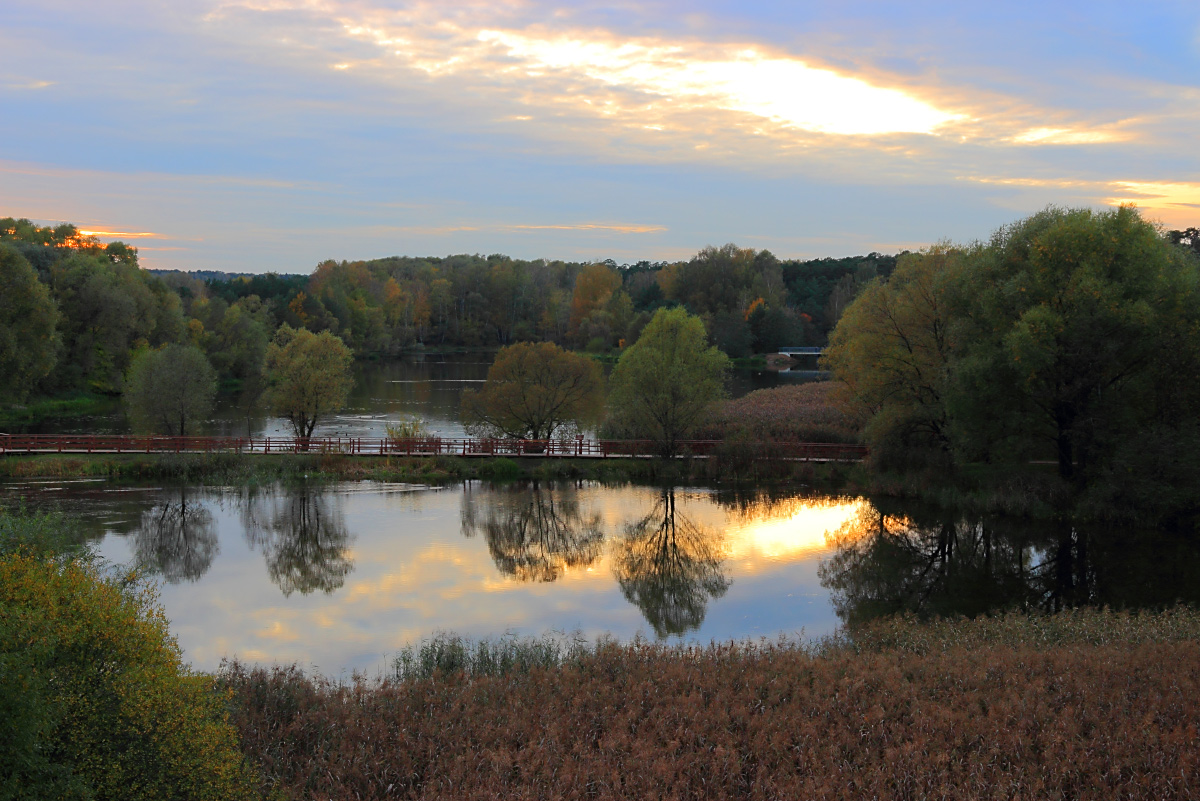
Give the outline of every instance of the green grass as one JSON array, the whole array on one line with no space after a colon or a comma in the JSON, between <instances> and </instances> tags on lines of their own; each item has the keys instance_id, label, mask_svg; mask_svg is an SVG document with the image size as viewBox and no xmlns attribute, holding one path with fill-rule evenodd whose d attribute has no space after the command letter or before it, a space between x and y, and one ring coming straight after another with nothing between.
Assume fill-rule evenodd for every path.
<instances>
[{"instance_id":1,"label":"green grass","mask_svg":"<svg viewBox=\"0 0 1200 801\"><path fill-rule=\"evenodd\" d=\"M0 427L10 427L14 425L35 423L42 420L75 417L103 413L111 410L115 403L114 397L89 394L82 394L76 396L33 400L23 405L13 405L0 408Z\"/></svg>"},{"instance_id":2,"label":"green grass","mask_svg":"<svg viewBox=\"0 0 1200 801\"><path fill-rule=\"evenodd\" d=\"M513 674L526 674L536 668L546 670L560 668L569 663L576 664L595 655L598 650L616 644L610 638L601 638L592 644L578 632L569 636L557 631L537 636L518 637L513 635L495 638L472 639L451 633L439 633L414 645L406 645L393 660L393 675L398 680L430 679L459 674L470 677L498 677Z\"/></svg>"}]
</instances>

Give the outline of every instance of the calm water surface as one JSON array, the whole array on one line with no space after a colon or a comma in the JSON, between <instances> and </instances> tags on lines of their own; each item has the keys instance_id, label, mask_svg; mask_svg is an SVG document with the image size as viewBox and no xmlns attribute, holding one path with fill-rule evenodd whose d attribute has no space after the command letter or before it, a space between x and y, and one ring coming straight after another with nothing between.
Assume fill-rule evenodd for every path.
<instances>
[{"instance_id":1,"label":"calm water surface","mask_svg":"<svg viewBox=\"0 0 1200 801\"><path fill-rule=\"evenodd\" d=\"M445 489L368 482L245 490L114 486L98 482L30 481L3 485L0 502L20 498L82 516L101 556L114 563L147 565L162 577L162 601L187 658L198 668L211 669L224 657L315 665L327 672L381 667L402 646L442 630L477 636L578 630L590 638L603 634L708 640L833 631L838 619L817 574L827 537L860 511L862 500L794 497L745 503L726 501L705 490L567 484L490 486L475 482Z\"/></svg>"},{"instance_id":2,"label":"calm water surface","mask_svg":"<svg viewBox=\"0 0 1200 801\"><path fill-rule=\"evenodd\" d=\"M1200 602L1200 543L1188 535L974 517L887 500L794 492L780 496L725 494L703 489L606 486L593 483L466 484L445 488L366 482L277 486L257 489L121 486L99 481L37 481L0 483L0 503L55 507L77 517L102 556L114 564L140 564L160 576L165 610L188 660L199 669L214 669L224 657L315 666L327 674L384 668L399 648L444 630L480 637L553 631L699 641L828 634L840 625L900 611L929 615L973 615L1005 608L1054 611L1081 605L1141 608Z\"/></svg>"}]
</instances>

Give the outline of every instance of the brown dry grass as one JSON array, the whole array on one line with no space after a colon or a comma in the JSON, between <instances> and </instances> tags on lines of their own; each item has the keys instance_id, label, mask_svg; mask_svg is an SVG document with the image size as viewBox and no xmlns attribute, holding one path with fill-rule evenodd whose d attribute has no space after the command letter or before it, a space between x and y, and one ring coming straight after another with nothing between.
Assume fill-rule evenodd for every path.
<instances>
[{"instance_id":1,"label":"brown dry grass","mask_svg":"<svg viewBox=\"0 0 1200 801\"><path fill-rule=\"evenodd\" d=\"M723 439L735 437L823 442L857 442L862 423L845 393L843 385L837 382L826 381L783 386L755 391L737 399L726 402L712 422L698 437Z\"/></svg>"},{"instance_id":2,"label":"brown dry grass","mask_svg":"<svg viewBox=\"0 0 1200 801\"><path fill-rule=\"evenodd\" d=\"M235 691L237 721L246 753L264 770L264 788L296 799L456 798L1044 799L1188 799L1200 794L1200 617L1191 612L1137 618L1084 612L1050 625L1014 615L996 622L925 625L892 620L858 636L857 645L833 644L820 652L788 644L672 649L649 644L605 645L560 667L497 676L437 675L433 678L337 683L306 678L298 670L227 668L224 678Z\"/></svg>"}]
</instances>

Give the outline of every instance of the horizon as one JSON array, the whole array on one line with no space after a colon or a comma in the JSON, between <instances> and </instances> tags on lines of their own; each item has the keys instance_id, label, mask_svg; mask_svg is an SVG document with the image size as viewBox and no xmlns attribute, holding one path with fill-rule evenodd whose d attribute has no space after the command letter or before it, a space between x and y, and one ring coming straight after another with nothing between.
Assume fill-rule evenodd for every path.
<instances>
[{"instance_id":1,"label":"horizon","mask_svg":"<svg viewBox=\"0 0 1200 801\"><path fill-rule=\"evenodd\" d=\"M1078 8L1020 2L1001 8L966 8L939 1L901 9L867 1L837 6L652 2L634 5L343 0L190 0L165 6L141 0L121 0L103 7L67 0L13 0L0 35L0 99L8 111L0 121L0 213L45 225L69 222L105 241L119 239L138 248L143 267L160 270L303 274L325 260L366 261L387 253L506 254L513 258L594 262L679 261L726 241L797 260L916 250L938 241L971 242L1049 205L1100 209L1135 202L1145 217L1177 230L1200 224L1200 21L1186 2L1156 2L1136 10L1110 1Z\"/></svg>"}]
</instances>

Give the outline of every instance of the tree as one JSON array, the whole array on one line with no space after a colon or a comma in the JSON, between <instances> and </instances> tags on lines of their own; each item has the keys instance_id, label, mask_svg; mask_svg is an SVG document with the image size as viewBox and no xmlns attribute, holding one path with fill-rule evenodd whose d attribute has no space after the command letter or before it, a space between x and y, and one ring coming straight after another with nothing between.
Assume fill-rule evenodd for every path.
<instances>
[{"instance_id":1,"label":"tree","mask_svg":"<svg viewBox=\"0 0 1200 801\"><path fill-rule=\"evenodd\" d=\"M152 584L131 573L116 575L97 560L54 558L25 551L0 555L0 737L0 799L195 799L248 799L256 797L255 779L238 748L237 731L228 722L228 701L212 677L194 673L184 661Z\"/></svg>"},{"instance_id":2,"label":"tree","mask_svg":"<svg viewBox=\"0 0 1200 801\"><path fill-rule=\"evenodd\" d=\"M605 307L613 296L621 287L621 277L617 272L601 262L584 268L577 276L571 302L571 310L569 326L569 336L577 341L580 336L580 329L584 322L592 313Z\"/></svg>"},{"instance_id":3,"label":"tree","mask_svg":"<svg viewBox=\"0 0 1200 801\"><path fill-rule=\"evenodd\" d=\"M1190 227L1182 230L1172 230L1167 232L1167 239L1173 244L1182 246L1189 249L1200 258L1200 228L1194 227Z\"/></svg>"},{"instance_id":4,"label":"tree","mask_svg":"<svg viewBox=\"0 0 1200 801\"><path fill-rule=\"evenodd\" d=\"M129 370L124 397L129 416L137 430L161 433L173 436L186 436L189 428L208 415L212 408L217 384L215 372L201 351L192 345L170 344L156 350L145 350L135 358Z\"/></svg>"},{"instance_id":5,"label":"tree","mask_svg":"<svg viewBox=\"0 0 1200 801\"><path fill-rule=\"evenodd\" d=\"M58 315L56 304L28 261L10 245L0 244L0 372L5 378L0 384L0 399L22 402L36 383L54 368L59 339L56 330Z\"/></svg>"},{"instance_id":6,"label":"tree","mask_svg":"<svg viewBox=\"0 0 1200 801\"><path fill-rule=\"evenodd\" d=\"M501 349L489 370L482 390L464 392L462 403L463 418L469 430L476 434L522 439L548 440L565 427L587 423L598 416L603 399L603 381L598 365L589 358L565 351L553 343L520 343Z\"/></svg>"},{"instance_id":7,"label":"tree","mask_svg":"<svg viewBox=\"0 0 1200 801\"><path fill-rule=\"evenodd\" d=\"M274 413L288 420L297 438L309 438L321 417L341 409L345 404L353 384L351 369L353 359L350 349L336 336L326 331L316 334L306 329L294 329L285 324L281 326L266 351L265 372L268 384L267 394L268 404Z\"/></svg>"},{"instance_id":8,"label":"tree","mask_svg":"<svg viewBox=\"0 0 1200 801\"><path fill-rule=\"evenodd\" d=\"M184 329L179 296L130 260L130 248L115 262L111 256L68 250L70 254L51 264L42 274L62 313L58 328L63 340L59 369L50 373L42 383L42 389L53 391L88 389L105 393L118 393L134 355L145 346L155 347L181 339Z\"/></svg>"},{"instance_id":9,"label":"tree","mask_svg":"<svg viewBox=\"0 0 1200 801\"><path fill-rule=\"evenodd\" d=\"M680 442L709 415L715 402L724 397L723 379L729 364L729 358L717 348L708 345L703 321L680 308L658 310L635 344L626 349L612 373L609 405L611 421L615 429L635 437L654 440L663 456L670 457L677 453Z\"/></svg>"},{"instance_id":10,"label":"tree","mask_svg":"<svg viewBox=\"0 0 1200 801\"><path fill-rule=\"evenodd\" d=\"M1019 459L1044 454L1048 444L1062 477L1083 485L1122 443L1140 438L1151 425L1179 428L1194 418L1200 374L1200 270L1184 250L1173 246L1131 206L1109 211L1048 209L997 231L990 243L973 251L956 287L954 394L950 402L959 444L976 457L1003 444Z\"/></svg>"},{"instance_id":11,"label":"tree","mask_svg":"<svg viewBox=\"0 0 1200 801\"><path fill-rule=\"evenodd\" d=\"M845 311L832 334L823 363L846 385L851 395L872 414L864 434L876 460L913 452L914 447L928 455L928 448L946 451L951 447L946 399L951 354L949 336L950 314L945 285L956 275L962 253L941 243L920 253L903 255L890 279L875 278Z\"/></svg>"}]
</instances>

